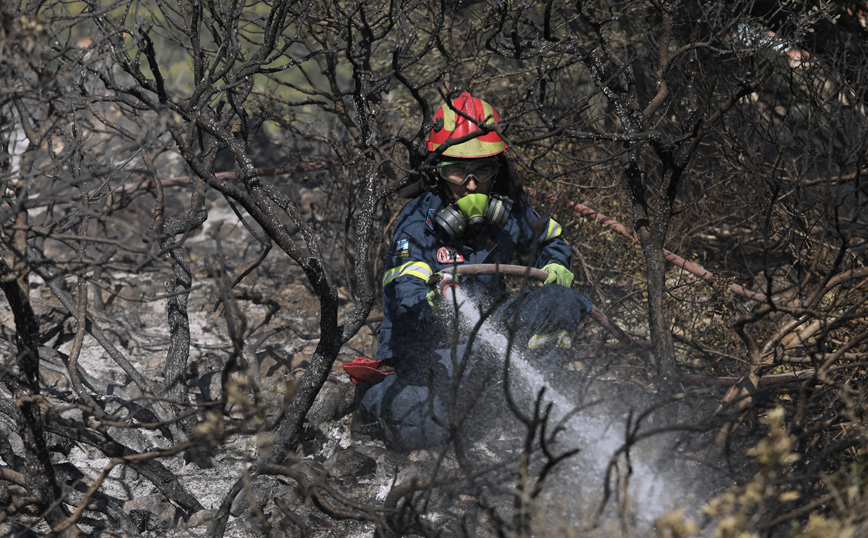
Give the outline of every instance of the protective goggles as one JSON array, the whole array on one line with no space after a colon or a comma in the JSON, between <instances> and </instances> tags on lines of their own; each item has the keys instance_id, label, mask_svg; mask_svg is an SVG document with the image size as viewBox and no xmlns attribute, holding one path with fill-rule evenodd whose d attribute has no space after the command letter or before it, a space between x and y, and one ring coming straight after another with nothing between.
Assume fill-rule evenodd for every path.
<instances>
[{"instance_id":1,"label":"protective goggles","mask_svg":"<svg viewBox=\"0 0 868 538\"><path fill-rule=\"evenodd\" d=\"M495 158L491 159L481 159L454 161L446 161L442 162L436 166L437 174L443 179L456 185L462 185L467 182L471 176L479 183L486 183L496 176L500 167L500 162Z\"/></svg>"}]
</instances>

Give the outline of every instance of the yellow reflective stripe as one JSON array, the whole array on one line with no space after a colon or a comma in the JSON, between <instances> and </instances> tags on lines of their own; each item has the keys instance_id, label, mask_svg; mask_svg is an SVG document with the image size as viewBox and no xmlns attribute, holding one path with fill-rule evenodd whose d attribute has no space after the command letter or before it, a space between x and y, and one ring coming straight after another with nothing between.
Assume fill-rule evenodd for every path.
<instances>
[{"instance_id":1,"label":"yellow reflective stripe","mask_svg":"<svg viewBox=\"0 0 868 538\"><path fill-rule=\"evenodd\" d=\"M444 129L447 131L454 131L457 123L460 117L448 104L445 104L440 107L443 111ZM494 123L494 110L492 106L486 102L482 101L484 120L485 125Z\"/></svg>"},{"instance_id":2,"label":"yellow reflective stripe","mask_svg":"<svg viewBox=\"0 0 868 538\"><path fill-rule=\"evenodd\" d=\"M448 104L444 104L441 108L443 110L444 128L448 133L455 130L457 114L450 108Z\"/></svg>"},{"instance_id":3,"label":"yellow reflective stripe","mask_svg":"<svg viewBox=\"0 0 868 538\"><path fill-rule=\"evenodd\" d=\"M426 281L432 276L433 272L429 265L428 265L423 262L413 261L391 269L386 272L383 279L383 286L385 286L397 278L407 275L415 276Z\"/></svg>"},{"instance_id":4,"label":"yellow reflective stripe","mask_svg":"<svg viewBox=\"0 0 868 538\"><path fill-rule=\"evenodd\" d=\"M562 232L562 227L553 219L549 219L546 235L544 241L548 241L555 238L560 236Z\"/></svg>"},{"instance_id":5,"label":"yellow reflective stripe","mask_svg":"<svg viewBox=\"0 0 868 538\"><path fill-rule=\"evenodd\" d=\"M504 142L482 142L479 138L475 138L462 143L451 146L443 152L443 156L464 158L471 157L480 157L494 155L503 151L506 146ZM441 145L434 145L435 149Z\"/></svg>"},{"instance_id":6,"label":"yellow reflective stripe","mask_svg":"<svg viewBox=\"0 0 868 538\"><path fill-rule=\"evenodd\" d=\"M485 119L485 124L489 124L493 123L493 115L494 111L491 105L484 101L482 102L483 108L483 112Z\"/></svg>"},{"instance_id":7,"label":"yellow reflective stripe","mask_svg":"<svg viewBox=\"0 0 868 538\"><path fill-rule=\"evenodd\" d=\"M533 335L528 342L528 348L533 350L554 342L556 342L558 346L570 350L572 342L572 333L562 330L543 335Z\"/></svg>"}]
</instances>

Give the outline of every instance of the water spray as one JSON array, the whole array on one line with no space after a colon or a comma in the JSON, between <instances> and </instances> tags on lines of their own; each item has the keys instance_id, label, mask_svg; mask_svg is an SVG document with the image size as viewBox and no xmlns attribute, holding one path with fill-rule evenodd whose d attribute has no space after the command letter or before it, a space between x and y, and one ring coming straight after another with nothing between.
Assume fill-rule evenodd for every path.
<instances>
[{"instance_id":1,"label":"water spray","mask_svg":"<svg viewBox=\"0 0 868 538\"><path fill-rule=\"evenodd\" d=\"M561 429L556 442L567 449L578 446L580 453L562 464L559 480L561 488L567 483L579 497L588 498L606 488L612 477L613 463L619 458L627 457L627 482L622 477L616 478L619 500L619 509L627 509L637 529L648 530L668 509L683 508L685 496L681 490L675 477L658 469L657 465L663 451L658 445L650 446L650 441L626 441L628 430L636 426L629 418L624 429L620 423L625 418L602 403L582 409L546 377L519 349L509 346L508 338L492 323L482 318L482 314L472 300L457 286L453 286L455 311L463 330L477 329L476 338L485 342L496 350L506 366L523 380L528 403L545 389L545 403L552 405L548 420ZM499 274L515 276L537 281L545 281L547 271L512 265L477 264L460 266L444 271L443 278L453 279L458 273L462 276ZM588 314L592 319L645 360L650 362L650 353L631 338L595 306Z\"/></svg>"},{"instance_id":2,"label":"water spray","mask_svg":"<svg viewBox=\"0 0 868 538\"><path fill-rule=\"evenodd\" d=\"M516 276L541 282L546 280L548 272L544 270L535 268L515 265L483 264L467 264L469 265L456 266L442 271L443 278L452 278L456 273L463 276L484 275L493 275L500 274L510 276ZM648 351L634 340L607 316L594 305L589 313L590 317L622 343L626 345L644 361L649 364L653 364L653 359Z\"/></svg>"}]
</instances>

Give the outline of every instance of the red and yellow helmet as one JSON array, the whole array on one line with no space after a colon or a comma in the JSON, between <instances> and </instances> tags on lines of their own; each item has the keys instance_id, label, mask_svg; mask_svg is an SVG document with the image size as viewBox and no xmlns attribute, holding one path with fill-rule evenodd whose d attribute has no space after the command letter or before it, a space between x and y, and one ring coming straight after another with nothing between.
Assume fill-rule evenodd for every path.
<instances>
[{"instance_id":1,"label":"red and yellow helmet","mask_svg":"<svg viewBox=\"0 0 868 538\"><path fill-rule=\"evenodd\" d=\"M433 151L451 139L458 139L471 133L479 131L481 124L493 124L501 119L499 115L487 102L472 97L469 93L465 92L452 101L452 109L448 104L444 104L436 113L433 118L436 127L430 132L427 141L427 151ZM443 151L442 157L469 158L475 158L491 156L502 153L508 146L496 131L491 131L466 141L450 146ZM463 115L456 113L455 110L460 111Z\"/></svg>"}]
</instances>

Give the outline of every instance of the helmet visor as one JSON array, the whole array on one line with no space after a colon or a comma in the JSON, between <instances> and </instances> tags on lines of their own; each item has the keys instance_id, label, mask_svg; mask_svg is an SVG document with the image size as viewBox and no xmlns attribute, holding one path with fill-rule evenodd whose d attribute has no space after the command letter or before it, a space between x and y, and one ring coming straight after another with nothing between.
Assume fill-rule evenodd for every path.
<instances>
[{"instance_id":1,"label":"helmet visor","mask_svg":"<svg viewBox=\"0 0 868 538\"><path fill-rule=\"evenodd\" d=\"M479 183L486 183L495 177L499 170L500 166L500 162L495 158L490 159L479 159L455 161L444 161L437 165L436 169L439 176L443 179L451 183L458 185L462 185L467 182L471 176Z\"/></svg>"}]
</instances>

